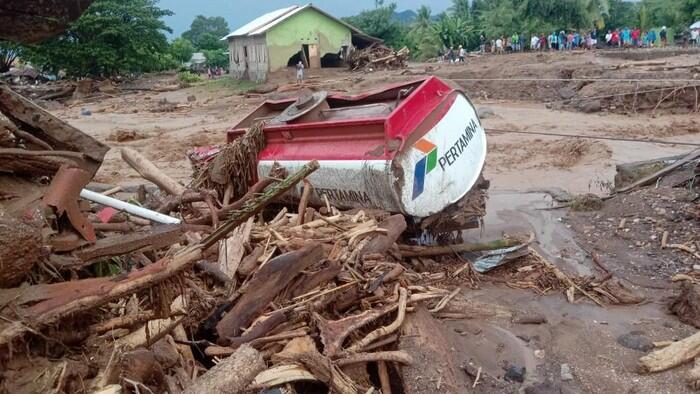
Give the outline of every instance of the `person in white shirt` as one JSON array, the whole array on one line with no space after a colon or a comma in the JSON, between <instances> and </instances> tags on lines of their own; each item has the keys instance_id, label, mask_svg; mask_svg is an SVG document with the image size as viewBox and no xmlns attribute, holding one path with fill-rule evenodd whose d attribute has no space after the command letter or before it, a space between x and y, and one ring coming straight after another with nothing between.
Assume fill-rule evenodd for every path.
<instances>
[{"instance_id":1,"label":"person in white shirt","mask_svg":"<svg viewBox=\"0 0 700 394\"><path fill-rule=\"evenodd\" d=\"M503 39L499 37L499 38L496 39L496 48L497 54L502 54L503 52Z\"/></svg>"},{"instance_id":2,"label":"person in white shirt","mask_svg":"<svg viewBox=\"0 0 700 394\"><path fill-rule=\"evenodd\" d=\"M531 36L531 41L530 46L532 51L536 51L540 49L539 46L539 38L537 35L533 34L532 38Z\"/></svg>"},{"instance_id":3,"label":"person in white shirt","mask_svg":"<svg viewBox=\"0 0 700 394\"><path fill-rule=\"evenodd\" d=\"M699 37L700 39L700 30L696 29L692 29L691 32L690 37L691 35L691 41L692 45L696 46L700 46Z\"/></svg>"}]
</instances>

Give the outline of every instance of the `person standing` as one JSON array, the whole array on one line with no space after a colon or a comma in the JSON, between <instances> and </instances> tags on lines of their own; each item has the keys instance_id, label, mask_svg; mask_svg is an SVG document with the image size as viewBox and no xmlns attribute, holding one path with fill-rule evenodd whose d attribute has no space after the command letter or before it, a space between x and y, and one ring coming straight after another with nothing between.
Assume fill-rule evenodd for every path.
<instances>
[{"instance_id":1,"label":"person standing","mask_svg":"<svg viewBox=\"0 0 700 394\"><path fill-rule=\"evenodd\" d=\"M700 42L699 43L700 34L700 30L696 29L692 29L690 34L691 40L691 45L694 46L699 46Z\"/></svg>"},{"instance_id":2,"label":"person standing","mask_svg":"<svg viewBox=\"0 0 700 394\"><path fill-rule=\"evenodd\" d=\"M304 78L304 65L302 61L301 60L297 63L296 68L296 82L299 84L303 84Z\"/></svg>"},{"instance_id":3,"label":"person standing","mask_svg":"<svg viewBox=\"0 0 700 394\"><path fill-rule=\"evenodd\" d=\"M557 42L558 42L559 50L560 51L562 51L566 49L567 39L567 37L564 31L562 31L564 30L560 31Z\"/></svg>"},{"instance_id":4,"label":"person standing","mask_svg":"<svg viewBox=\"0 0 700 394\"><path fill-rule=\"evenodd\" d=\"M613 31L611 38L611 43L613 47L619 47L621 46L620 37L618 30L617 29Z\"/></svg>"},{"instance_id":5,"label":"person standing","mask_svg":"<svg viewBox=\"0 0 700 394\"><path fill-rule=\"evenodd\" d=\"M483 54L485 53L486 38L485 38L484 34L481 34L480 37L480 53Z\"/></svg>"},{"instance_id":6,"label":"person standing","mask_svg":"<svg viewBox=\"0 0 700 394\"><path fill-rule=\"evenodd\" d=\"M608 47L612 46L612 31L608 30L607 34L605 36L605 43Z\"/></svg>"},{"instance_id":7,"label":"person standing","mask_svg":"<svg viewBox=\"0 0 700 394\"><path fill-rule=\"evenodd\" d=\"M649 46L654 48L656 41L657 38L655 30L651 30L648 32Z\"/></svg>"},{"instance_id":8,"label":"person standing","mask_svg":"<svg viewBox=\"0 0 700 394\"><path fill-rule=\"evenodd\" d=\"M498 37L496 40L495 44L496 52L499 56L500 55L503 53L503 49L504 41L502 37Z\"/></svg>"},{"instance_id":9,"label":"person standing","mask_svg":"<svg viewBox=\"0 0 700 394\"><path fill-rule=\"evenodd\" d=\"M538 50L539 48L539 44L540 40L538 36L535 34L533 34L531 38L530 44L530 48L533 52Z\"/></svg>"},{"instance_id":10,"label":"person standing","mask_svg":"<svg viewBox=\"0 0 700 394\"><path fill-rule=\"evenodd\" d=\"M598 43L598 39L597 30L594 28L590 33L591 43L592 49L596 47Z\"/></svg>"},{"instance_id":11,"label":"person standing","mask_svg":"<svg viewBox=\"0 0 700 394\"><path fill-rule=\"evenodd\" d=\"M460 63L464 63L465 62L466 52L462 45L459 45L458 52L458 58Z\"/></svg>"},{"instance_id":12,"label":"person standing","mask_svg":"<svg viewBox=\"0 0 700 394\"><path fill-rule=\"evenodd\" d=\"M547 35L546 37L545 33L542 33L539 40L539 48L537 48L541 51L545 51L547 48L548 43L547 42Z\"/></svg>"},{"instance_id":13,"label":"person standing","mask_svg":"<svg viewBox=\"0 0 700 394\"><path fill-rule=\"evenodd\" d=\"M640 37L641 33L639 28L634 28L631 33L632 45L634 47L639 47L640 45Z\"/></svg>"},{"instance_id":14,"label":"person standing","mask_svg":"<svg viewBox=\"0 0 700 394\"><path fill-rule=\"evenodd\" d=\"M663 26L659 34L660 39L662 48L667 46L667 33L666 26Z\"/></svg>"}]
</instances>

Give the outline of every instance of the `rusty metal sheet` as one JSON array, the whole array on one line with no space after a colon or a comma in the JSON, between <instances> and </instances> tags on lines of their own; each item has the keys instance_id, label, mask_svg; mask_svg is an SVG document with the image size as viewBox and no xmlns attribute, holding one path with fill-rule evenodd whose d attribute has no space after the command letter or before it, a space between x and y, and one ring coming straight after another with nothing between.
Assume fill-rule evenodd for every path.
<instances>
[{"instance_id":1,"label":"rusty metal sheet","mask_svg":"<svg viewBox=\"0 0 700 394\"><path fill-rule=\"evenodd\" d=\"M65 212L72 226L89 242L96 242L96 237L94 227L82 214L79 208L78 201L81 190L88 184L93 176L85 169L63 165L60 168L46 191L42 200L44 204L54 208L59 216Z\"/></svg>"}]
</instances>

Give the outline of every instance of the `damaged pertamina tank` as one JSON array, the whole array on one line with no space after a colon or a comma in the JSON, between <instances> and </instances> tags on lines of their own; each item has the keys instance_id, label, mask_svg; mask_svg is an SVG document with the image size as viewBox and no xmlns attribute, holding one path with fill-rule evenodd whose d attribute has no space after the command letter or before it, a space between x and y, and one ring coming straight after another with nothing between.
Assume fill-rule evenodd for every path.
<instances>
[{"instance_id":1,"label":"damaged pertamina tank","mask_svg":"<svg viewBox=\"0 0 700 394\"><path fill-rule=\"evenodd\" d=\"M435 77L392 85L354 96L330 95L324 92L304 92L298 99L268 100L228 131L228 141L238 138L255 122L264 121L265 147L257 158L257 176L267 175L275 161L292 171L313 159L319 160L321 169L308 178L314 189L310 203L322 206L327 201L339 208L374 208L403 214L410 218L418 230L426 230L431 233L445 233L478 226L480 218L485 214L485 202L488 183L482 176L487 146L485 133L474 107L464 92ZM301 186L290 193L289 198L297 201L301 196Z\"/></svg>"}]
</instances>

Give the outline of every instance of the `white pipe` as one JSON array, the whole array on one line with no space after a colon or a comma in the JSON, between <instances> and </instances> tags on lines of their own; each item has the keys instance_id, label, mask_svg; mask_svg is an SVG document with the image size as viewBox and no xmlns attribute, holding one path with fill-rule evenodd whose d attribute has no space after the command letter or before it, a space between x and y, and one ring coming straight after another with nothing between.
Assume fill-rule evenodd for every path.
<instances>
[{"instance_id":1,"label":"white pipe","mask_svg":"<svg viewBox=\"0 0 700 394\"><path fill-rule=\"evenodd\" d=\"M98 193L86 189L82 189L80 196L85 199L129 213L156 222L166 224L180 224L182 220L166 215L132 204Z\"/></svg>"}]
</instances>

